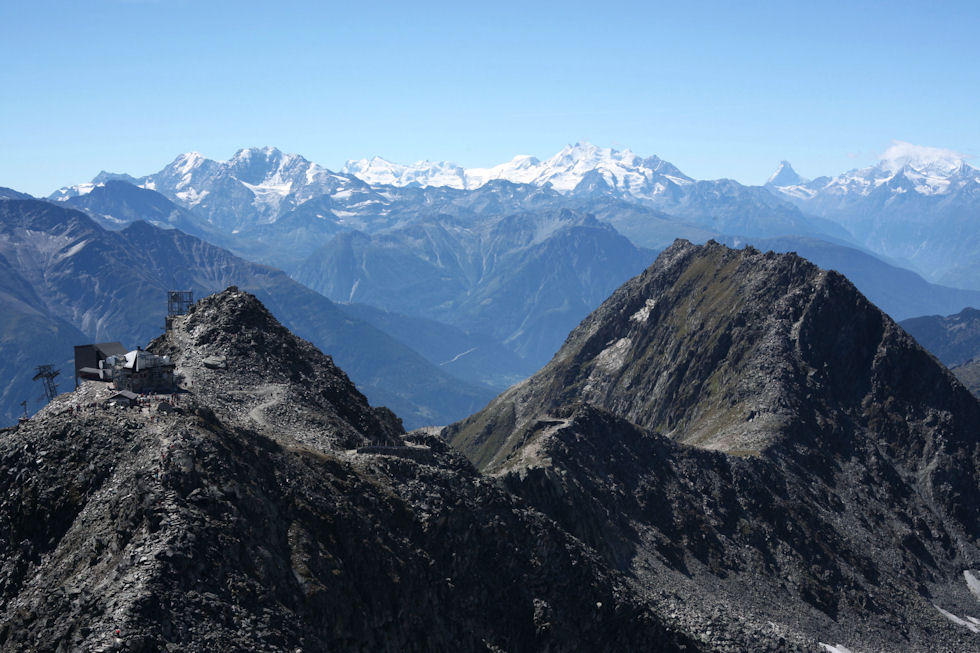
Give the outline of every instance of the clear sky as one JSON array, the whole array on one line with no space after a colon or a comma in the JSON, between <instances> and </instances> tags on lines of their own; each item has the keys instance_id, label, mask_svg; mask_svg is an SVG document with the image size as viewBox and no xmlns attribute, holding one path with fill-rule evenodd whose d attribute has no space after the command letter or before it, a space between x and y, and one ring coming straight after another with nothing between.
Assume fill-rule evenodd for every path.
<instances>
[{"instance_id":1,"label":"clear sky","mask_svg":"<svg viewBox=\"0 0 980 653\"><path fill-rule=\"evenodd\" d=\"M44 196L59 186L88 180L102 169L139 175L159 170L181 152L195 150L213 159L228 159L239 147L273 145L336 170L348 159L379 155L394 161L449 160L468 167L493 165L524 153L544 158L579 140L661 156L695 178L731 177L745 183L763 183L781 158L790 160L802 175L812 177L868 165L895 139L980 155L980 3L974 2L615 2L368 2L261 2L210 0L3 0L0 7L0 185Z\"/></svg>"}]
</instances>

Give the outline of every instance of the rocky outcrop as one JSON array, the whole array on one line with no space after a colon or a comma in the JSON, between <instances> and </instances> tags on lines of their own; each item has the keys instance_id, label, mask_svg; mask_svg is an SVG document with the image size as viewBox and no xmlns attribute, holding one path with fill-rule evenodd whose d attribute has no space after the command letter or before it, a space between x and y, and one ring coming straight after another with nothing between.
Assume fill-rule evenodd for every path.
<instances>
[{"instance_id":1,"label":"rocky outcrop","mask_svg":"<svg viewBox=\"0 0 980 653\"><path fill-rule=\"evenodd\" d=\"M258 430L273 438L285 437L315 445L322 449L355 447L367 444L392 444L404 432L400 420L386 408L372 408L343 371L310 343L295 336L279 323L255 297L233 286L221 293L204 298L192 307L186 316L176 318L172 329L149 345L150 351L169 356L176 363L184 385L197 396L206 392L208 406L220 412L228 421Z\"/></svg>"},{"instance_id":2,"label":"rocky outcrop","mask_svg":"<svg viewBox=\"0 0 980 653\"><path fill-rule=\"evenodd\" d=\"M284 330L251 295L231 289L201 301L150 349L173 356L183 391L126 409L103 402L107 392L94 382L57 398L29 422L2 432L0 447L0 646L4 650L70 651L257 650L469 651L698 650L693 640L673 629L587 546L488 479L435 435L405 433L387 410L371 408L330 359ZM224 356L224 367L203 362Z\"/></svg>"},{"instance_id":3,"label":"rocky outcrop","mask_svg":"<svg viewBox=\"0 0 980 653\"><path fill-rule=\"evenodd\" d=\"M797 256L677 242L646 271L623 286L575 330L552 361L535 376L505 392L481 412L443 432L483 470L596 549L613 566L629 574L633 586L690 633L711 633L703 642L716 649L755 650L784 645L816 650L820 641L854 650L969 650L980 645L974 630L947 618L943 613L976 617L979 605L968 589L964 573L979 566L980 405L949 373L838 274L821 270Z\"/></svg>"}]
</instances>

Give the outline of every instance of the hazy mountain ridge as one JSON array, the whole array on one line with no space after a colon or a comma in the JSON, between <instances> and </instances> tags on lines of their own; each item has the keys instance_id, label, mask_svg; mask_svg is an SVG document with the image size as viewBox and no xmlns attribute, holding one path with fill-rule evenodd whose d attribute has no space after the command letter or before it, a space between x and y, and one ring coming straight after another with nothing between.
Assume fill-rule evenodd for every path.
<instances>
[{"instance_id":1,"label":"hazy mountain ridge","mask_svg":"<svg viewBox=\"0 0 980 653\"><path fill-rule=\"evenodd\" d=\"M297 155L284 154L274 148L244 148L227 162L209 160L196 153L183 154L160 172L140 178L103 173L92 183L56 192L52 197L65 198L121 177L158 190L221 232L219 244L247 257L290 270L339 232L355 229L370 234L402 227L439 214L488 217L531 210L573 209L593 213L642 246L661 248L679 236L699 241L718 236L758 239L801 235L854 242L894 261L905 261L933 281L980 289L974 269L980 237L971 223L980 209L978 171L946 151L897 143L878 165L832 177L803 181L786 161L779 165L785 176L774 176L765 188L746 186L730 180L694 180L657 156L643 158L629 152L578 142L543 162L531 157L517 157L513 162L475 172L464 182L467 171L450 164L399 166L379 159L349 163L345 170L363 175L333 173Z\"/></svg>"},{"instance_id":2,"label":"hazy mountain ridge","mask_svg":"<svg viewBox=\"0 0 980 653\"><path fill-rule=\"evenodd\" d=\"M32 414L47 401L41 385L33 380L38 365L51 364L64 373L55 380L58 388L65 390L71 387L71 377L65 373L71 370L74 355L73 346L86 340L85 336L75 327L49 312L31 285L0 255L0 275L4 280L0 293L0 358L0 424L14 424L19 417Z\"/></svg>"},{"instance_id":3,"label":"hazy mountain ridge","mask_svg":"<svg viewBox=\"0 0 980 653\"><path fill-rule=\"evenodd\" d=\"M0 203L0 252L37 295L46 312L86 333L84 342L118 340L129 347L144 344L162 330L166 307L166 290L189 289L200 295L232 284L253 290L302 335L330 352L354 373L361 386L376 402L392 406L413 426L451 419L454 410L464 415L482 405L492 394L488 389L461 382L428 362L400 342L339 310L332 302L297 283L278 270L247 262L176 229L164 230L139 221L118 232L105 231L84 214L49 202L11 200ZM407 376L416 380L410 387L400 383ZM430 398L418 401L426 393Z\"/></svg>"},{"instance_id":4,"label":"hazy mountain ridge","mask_svg":"<svg viewBox=\"0 0 980 653\"><path fill-rule=\"evenodd\" d=\"M186 207L181 228L250 259L281 268L337 301L374 302L383 309L434 319L505 342L521 355L542 363L577 320L536 320L535 312L576 314L577 319L638 268L610 275L601 292L589 293L577 287L594 269L575 249L560 251L559 246L609 251L608 239L601 231L579 232L578 238L549 241L551 265L557 265L565 279L539 284L536 289L527 277L533 269L543 273L543 251L537 259L510 263L515 272L473 282L473 273L449 262L460 255L450 249L466 248L465 258L494 261L499 252L492 239L462 246L457 236L437 233L430 225L440 222L454 225L450 230L478 230L487 224L505 224L512 216L523 216L519 222L538 220L546 230L552 215L566 209L610 224L637 245L659 249L678 236L700 242L713 238L731 243L757 243L761 247L796 249L795 243L817 238L833 244L821 245L809 240L799 248L846 273L877 303L898 319L927 313L949 313L977 303L976 293L930 285L904 271L869 259L866 254L844 248L853 237L840 223L806 215L779 190L795 180L804 183L785 161L781 165L783 173L766 187L746 187L731 180L695 181L658 157L644 157L586 143L570 146L544 162L526 156L470 178L472 182L435 186L460 170L447 164L425 173L425 165L404 168L378 160L354 166L372 183L338 172L336 175L296 155L283 154L274 148L243 148L229 162L212 161L192 152L179 158L158 174L135 178L101 172L83 195L64 201L95 204L91 198L128 180L150 187L159 186ZM937 209L914 202L907 209L923 222L911 245L919 253L918 238L929 238L948 270L929 269L929 278L949 277L969 287L976 244L969 232L969 217L954 234L934 234L921 216ZM954 167L898 154L881 164L881 174L893 178L905 167L916 166L930 174L955 173ZM504 325L481 317L479 301L510 308ZM128 212L123 198L89 208L92 215L119 215ZM536 301L519 307L507 293L536 295ZM359 255L373 259L358 271L345 268ZM433 264L425 248L441 250L439 263ZM960 199L949 200L949 211L963 213ZM881 251L876 240L865 243L865 251ZM493 366L472 372L490 379ZM232 222L207 222L219 213ZM882 219L884 230L896 216L890 213ZM385 174L373 177L363 170L380 169ZM892 200L887 211L899 211L902 207ZM406 286L405 277L426 281ZM947 196L935 195L924 198L930 203ZM411 274L392 273L403 265ZM909 251L893 251L892 261ZM829 184L829 178L805 184ZM567 306L549 306L567 298Z\"/></svg>"},{"instance_id":5,"label":"hazy mountain ridge","mask_svg":"<svg viewBox=\"0 0 980 653\"><path fill-rule=\"evenodd\" d=\"M846 237L846 233L836 225L807 218L789 203L775 198L762 188L745 186L731 180L696 181L657 156L642 158L628 150L620 151L581 142L568 146L544 162L522 155L508 163L485 169L464 169L453 164L420 162L411 166L400 166L379 158L348 163L343 170L373 184L437 186L446 185L461 189L477 189L496 179L551 188L566 195L606 196L642 204L663 212L677 220L689 222L725 234L744 236L773 236L795 234L826 234ZM626 236L633 237L627 229Z\"/></svg>"},{"instance_id":6,"label":"hazy mountain ridge","mask_svg":"<svg viewBox=\"0 0 980 653\"><path fill-rule=\"evenodd\" d=\"M963 364L980 357L980 310L973 308L966 308L957 314L944 316L936 315L924 316L903 320L900 324L908 332L925 348L935 355L941 362L951 368ZM980 301L974 305L980 306Z\"/></svg>"},{"instance_id":7,"label":"hazy mountain ridge","mask_svg":"<svg viewBox=\"0 0 980 653\"><path fill-rule=\"evenodd\" d=\"M447 217L421 221L406 228L372 236L355 232L338 236L306 262L295 278L336 301L367 303L387 310L439 320L477 334L489 335L535 365L546 360L560 343L563 334L624 279L643 268L652 257L594 218L567 211L521 214L473 224Z\"/></svg>"},{"instance_id":8,"label":"hazy mountain ridge","mask_svg":"<svg viewBox=\"0 0 980 653\"><path fill-rule=\"evenodd\" d=\"M297 155L284 154L274 148L243 148L229 162L211 161L194 152L182 155L158 173L134 180L138 184L161 192L229 234L256 230L285 237L302 247L302 234L328 236L346 228L371 232L398 227L440 211L424 199L431 189L442 189L434 194L458 198L476 190L481 198L493 189L506 195L507 183L550 191L551 208L577 208L561 204L560 197L588 197L594 202L623 201L665 213L678 229L671 237L692 236L691 225L732 235L769 236L796 234L847 236L836 224L806 217L790 203L777 198L760 187L747 187L731 180L695 181L658 156L642 158L630 152L580 143L568 146L544 162L524 155L494 168L465 170L448 163L399 166L378 158L346 164L343 173L333 173ZM64 200L74 194L90 192L95 182L59 190L51 198ZM478 209L481 214L524 211L528 206L510 206L494 211L486 204ZM664 246L670 239L651 244L639 230L639 245ZM274 224L295 210L300 212L287 219L294 229ZM630 229L618 224L630 238L635 236ZM405 216L400 222L389 217L394 213ZM397 208L409 199L408 211Z\"/></svg>"},{"instance_id":9,"label":"hazy mountain ridge","mask_svg":"<svg viewBox=\"0 0 980 653\"><path fill-rule=\"evenodd\" d=\"M295 154L286 154L273 147L239 149L229 161L212 161L195 152L184 153L159 172L138 178L127 175L102 175L103 181L61 189L52 194L51 199L63 201L88 192L108 178L120 178L161 193L184 208L191 209L215 227L227 232L275 221L279 216L313 197L361 187L363 183L352 177L331 172Z\"/></svg>"},{"instance_id":10,"label":"hazy mountain ridge","mask_svg":"<svg viewBox=\"0 0 980 653\"><path fill-rule=\"evenodd\" d=\"M392 313L370 305L353 303L341 306L343 311L368 323L409 345L431 362L441 367L458 378L497 389L503 389L525 378L535 371L529 363L492 338L473 334L444 323L398 313Z\"/></svg>"},{"instance_id":11,"label":"hazy mountain ridge","mask_svg":"<svg viewBox=\"0 0 980 653\"><path fill-rule=\"evenodd\" d=\"M161 228L177 228L184 232L210 241L221 239L221 234L195 214L173 203L160 193L139 187L125 180L110 179L93 187L89 192L63 200L65 205L84 211L99 222L106 229L119 230L133 222L144 221Z\"/></svg>"},{"instance_id":12,"label":"hazy mountain ridge","mask_svg":"<svg viewBox=\"0 0 980 653\"><path fill-rule=\"evenodd\" d=\"M615 188L626 189L635 197L647 199L667 191L669 183L680 187L693 181L671 164L655 156L643 158L628 150L620 151L610 148L600 148L585 141L569 145L544 162L527 155L518 155L509 162L488 168L464 168L448 162L433 163L424 161L411 165L396 164L377 157L368 160L348 161L341 170L372 184L434 186L447 186L460 189L472 190L495 180L505 180L517 183L551 187L562 192L573 191L589 174L598 173L604 182Z\"/></svg>"}]
</instances>

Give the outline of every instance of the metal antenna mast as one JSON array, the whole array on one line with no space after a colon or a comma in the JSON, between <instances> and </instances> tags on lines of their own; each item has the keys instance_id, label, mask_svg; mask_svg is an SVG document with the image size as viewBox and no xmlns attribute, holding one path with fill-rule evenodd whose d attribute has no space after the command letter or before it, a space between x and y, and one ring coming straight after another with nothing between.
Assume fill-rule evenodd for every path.
<instances>
[{"instance_id":1,"label":"metal antenna mast","mask_svg":"<svg viewBox=\"0 0 980 653\"><path fill-rule=\"evenodd\" d=\"M54 380L60 373L60 370L55 370L53 365L49 364L37 366L37 372L32 380L36 381L40 379L44 388L46 397L49 402L57 395L57 385Z\"/></svg>"}]
</instances>

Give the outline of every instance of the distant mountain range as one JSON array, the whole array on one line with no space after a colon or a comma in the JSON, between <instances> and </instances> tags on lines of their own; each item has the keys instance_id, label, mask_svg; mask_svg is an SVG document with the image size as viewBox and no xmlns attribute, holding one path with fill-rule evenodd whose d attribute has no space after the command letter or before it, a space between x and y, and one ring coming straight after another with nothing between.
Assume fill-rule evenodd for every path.
<instances>
[{"instance_id":1,"label":"distant mountain range","mask_svg":"<svg viewBox=\"0 0 980 653\"><path fill-rule=\"evenodd\" d=\"M599 147L586 142L568 146L546 161L527 156L515 157L511 162L484 169L463 169L448 163L420 162L410 166L402 166L378 158L348 162L342 170L373 184L386 184L398 186L445 186L464 189L481 188L491 181L500 180L551 188L563 194L624 199L640 203L666 213L677 219L728 234L747 236L770 236L794 234L826 234L840 236L845 234L837 225L809 219L787 203L758 187L747 187L731 180L697 181L684 174L674 165L656 156L643 158L631 152ZM642 240L623 228L623 233L645 245Z\"/></svg>"},{"instance_id":2,"label":"distant mountain range","mask_svg":"<svg viewBox=\"0 0 980 653\"><path fill-rule=\"evenodd\" d=\"M628 191L634 198L650 199L695 182L671 164L655 156L643 158L626 149L621 151L610 148L601 148L584 141L566 147L552 157L543 162L532 156L520 155L508 162L489 168L464 168L448 162L432 163L424 160L411 165L400 165L378 157L347 162L341 172L355 176L371 184L401 186L446 186L459 189L476 189L493 180L502 180L540 186L548 185L561 192L573 192L587 178L597 175L611 187Z\"/></svg>"},{"instance_id":3,"label":"distant mountain range","mask_svg":"<svg viewBox=\"0 0 980 653\"><path fill-rule=\"evenodd\" d=\"M157 173L138 178L127 175L102 172L91 183L62 188L49 198L61 201L86 194L110 180L123 180L161 193L184 208L190 209L220 230L230 232L258 224L270 222L307 200L364 185L352 176L335 174L297 155L285 154L273 147L240 149L229 161L213 161L195 152L183 154Z\"/></svg>"},{"instance_id":4,"label":"distant mountain range","mask_svg":"<svg viewBox=\"0 0 980 653\"><path fill-rule=\"evenodd\" d=\"M730 180L695 180L664 159L579 142L544 160L523 156L491 168L467 169L445 162L401 165L378 158L348 162L339 173L271 147L241 149L228 161L214 161L196 153L183 154L157 173L140 177L102 172L89 183L60 189L49 199L84 210L109 229L119 229L136 218L189 233L250 260L276 266L335 301L367 304L382 310L372 315L403 336L418 339L407 344L440 357L419 328L399 329L386 313L440 321L462 338L482 341L486 352L502 345L518 357L475 357L459 369L470 380L509 379L546 361L560 343L562 335L616 285L627 279L676 238L801 252L820 264L841 270L895 319L956 312L980 304L980 227L976 188L977 171L949 152L897 143L876 166L814 181L803 180L785 161L765 186L746 186ZM559 230L558 215L576 216ZM460 361L429 360L448 369Z\"/></svg>"},{"instance_id":5,"label":"distant mountain range","mask_svg":"<svg viewBox=\"0 0 980 653\"><path fill-rule=\"evenodd\" d=\"M527 156L487 170L462 170L445 163L398 166L379 159L348 163L343 172L333 173L295 154L285 154L272 147L241 149L229 161L213 161L193 152L181 155L158 173L139 178L103 172L90 183L60 189L49 198L63 201L82 195L112 179L122 179L159 192L186 209L190 209L223 232L240 234L278 221L316 197L316 210L304 212L307 230L310 222L323 221L341 228L377 229L364 221L364 217L383 228L393 227L385 205L404 203L404 198L420 196L394 192L392 188L431 188L477 190L499 181L552 190L552 203L564 196L586 197L593 201L624 200L670 214L671 220L734 235L765 236L800 234L841 236L845 232L832 223L808 218L791 204L758 187L747 187L730 180L695 181L658 156L642 158L632 153L581 143L568 147L543 163ZM414 203L414 212L437 208Z\"/></svg>"},{"instance_id":6,"label":"distant mountain range","mask_svg":"<svg viewBox=\"0 0 980 653\"><path fill-rule=\"evenodd\" d=\"M661 158L577 142L543 161L526 155L493 167L467 169L447 162L401 165L378 158L348 162L340 172L332 172L304 158L269 147L241 149L229 161L215 161L193 152L179 156L159 172L139 178L102 172L89 183L59 189L50 198L63 201L89 193L108 181L123 180L159 192L184 209L189 209L215 233L210 236L239 254L289 269L341 230L355 229L370 233L396 228L445 210L455 215L470 192L484 199L495 192L503 196L478 210L484 215L495 202L503 213L527 209L517 206L502 182L546 191L534 198L536 204L598 213L638 245L659 248L680 236L700 241L716 236L759 238L802 235L857 244L891 261L910 266L932 281L980 290L980 237L975 218L980 210L980 174L957 153L896 142L876 165L831 177L803 180L785 160L764 187L745 186L730 180L695 180ZM190 228L197 235L203 235L204 223ZM628 204L622 218L612 216Z\"/></svg>"}]
</instances>

